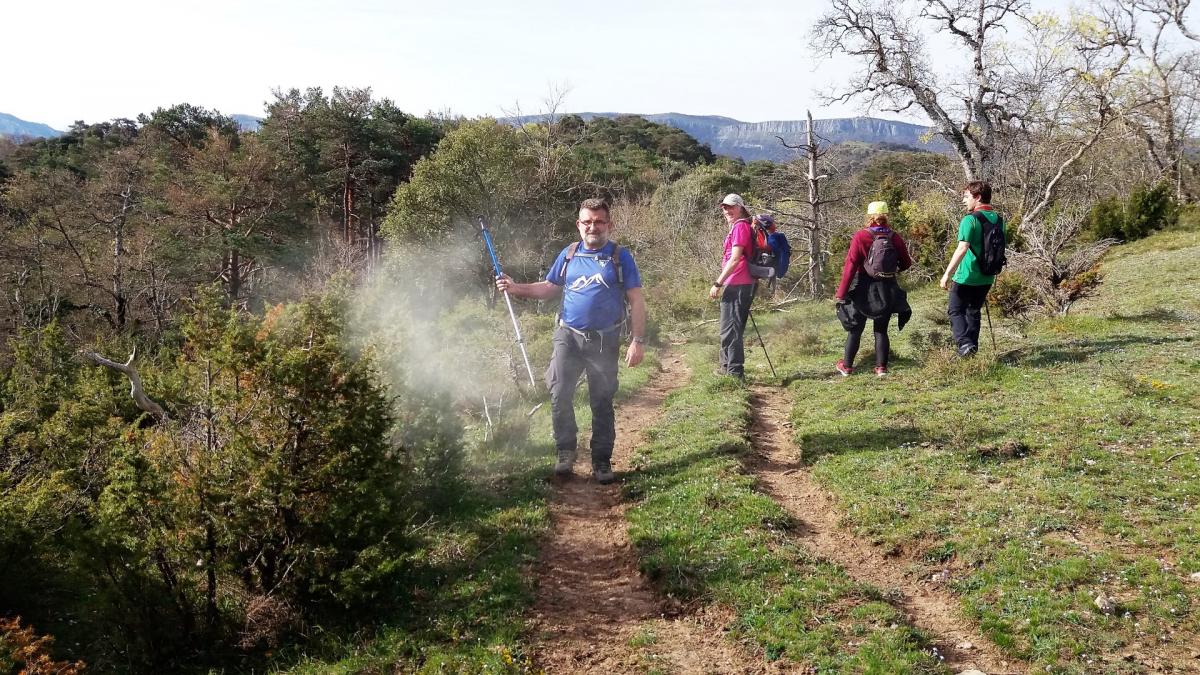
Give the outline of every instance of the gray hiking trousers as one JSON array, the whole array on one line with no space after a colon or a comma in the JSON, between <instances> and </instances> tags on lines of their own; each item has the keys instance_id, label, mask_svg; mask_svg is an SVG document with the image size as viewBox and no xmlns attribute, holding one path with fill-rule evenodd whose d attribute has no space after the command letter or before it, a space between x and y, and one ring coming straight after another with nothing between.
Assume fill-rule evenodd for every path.
<instances>
[{"instance_id":1,"label":"gray hiking trousers","mask_svg":"<svg viewBox=\"0 0 1200 675\"><path fill-rule=\"evenodd\" d=\"M736 377L744 377L744 335L755 288L755 284L725 286L720 299L720 371Z\"/></svg>"},{"instance_id":2,"label":"gray hiking trousers","mask_svg":"<svg viewBox=\"0 0 1200 675\"><path fill-rule=\"evenodd\" d=\"M553 431L556 448L573 450L577 448L578 429L573 406L573 399L581 374L586 372L592 420L592 432L590 445L592 462L610 460L615 440L615 418L613 401L618 385L618 360L620 349L619 332L600 333L586 330L582 335L564 326L558 326L553 338L553 353L544 377L550 393Z\"/></svg>"}]
</instances>

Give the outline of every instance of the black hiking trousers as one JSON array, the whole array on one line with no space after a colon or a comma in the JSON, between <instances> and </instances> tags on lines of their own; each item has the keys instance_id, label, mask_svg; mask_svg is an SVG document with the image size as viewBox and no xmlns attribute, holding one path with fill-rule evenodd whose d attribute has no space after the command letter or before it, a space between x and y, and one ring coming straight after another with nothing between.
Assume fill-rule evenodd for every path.
<instances>
[{"instance_id":1,"label":"black hiking trousers","mask_svg":"<svg viewBox=\"0 0 1200 675\"><path fill-rule=\"evenodd\" d=\"M890 314L880 318L873 319L874 346L875 352L875 367L887 367L890 345L888 333L888 328L891 318ZM853 330L848 331L844 352L844 364L848 367L853 367L854 360L860 347L860 341L866 325L865 317Z\"/></svg>"},{"instance_id":2,"label":"black hiking trousers","mask_svg":"<svg viewBox=\"0 0 1200 675\"><path fill-rule=\"evenodd\" d=\"M948 314L956 346L960 349L968 346L977 350L981 325L981 312L991 285L966 285L952 282L949 289Z\"/></svg>"},{"instance_id":3,"label":"black hiking trousers","mask_svg":"<svg viewBox=\"0 0 1200 675\"><path fill-rule=\"evenodd\" d=\"M723 373L737 377L744 377L744 336L756 284L728 285L723 289L720 301L720 343L719 368Z\"/></svg>"},{"instance_id":4,"label":"black hiking trousers","mask_svg":"<svg viewBox=\"0 0 1200 675\"><path fill-rule=\"evenodd\" d=\"M600 461L610 461L615 441L615 418L613 401L618 385L618 359L621 345L619 331L604 333L592 331L577 332L565 326L558 326L553 338L553 351L550 364L545 373L545 380L550 393L553 432L556 449L577 450L578 430L573 404L573 400L581 374L586 372L592 419L592 430L590 446L593 467Z\"/></svg>"}]
</instances>

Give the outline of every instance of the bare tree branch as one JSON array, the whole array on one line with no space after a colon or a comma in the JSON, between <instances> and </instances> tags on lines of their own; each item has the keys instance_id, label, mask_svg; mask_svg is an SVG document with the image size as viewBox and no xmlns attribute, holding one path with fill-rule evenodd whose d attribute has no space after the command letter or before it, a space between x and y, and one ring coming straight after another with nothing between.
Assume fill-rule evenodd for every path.
<instances>
[{"instance_id":1,"label":"bare tree branch","mask_svg":"<svg viewBox=\"0 0 1200 675\"><path fill-rule=\"evenodd\" d=\"M84 356L97 365L101 365L125 374L131 384L131 395L139 409L151 414L160 422L166 420L167 416L162 407L145 394L141 378L137 370L132 365L136 355L136 348L123 365L102 356L95 352L85 352Z\"/></svg>"}]
</instances>

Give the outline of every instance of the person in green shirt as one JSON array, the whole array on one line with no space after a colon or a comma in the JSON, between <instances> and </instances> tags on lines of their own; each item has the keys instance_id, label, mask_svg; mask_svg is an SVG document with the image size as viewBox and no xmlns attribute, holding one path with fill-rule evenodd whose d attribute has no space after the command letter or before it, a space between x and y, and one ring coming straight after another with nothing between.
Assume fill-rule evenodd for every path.
<instances>
[{"instance_id":1,"label":"person in green shirt","mask_svg":"<svg viewBox=\"0 0 1200 675\"><path fill-rule=\"evenodd\" d=\"M1002 223L998 213L991 206L992 189L989 183L982 181L970 181L963 187L962 202L968 213L960 222L958 232L958 244L940 281L940 286L949 292L948 313L959 357L973 356L978 350L978 342L981 325L981 312L994 279L993 275L983 274L977 260L976 252L983 250L983 229L974 214L987 219L991 224Z\"/></svg>"}]
</instances>

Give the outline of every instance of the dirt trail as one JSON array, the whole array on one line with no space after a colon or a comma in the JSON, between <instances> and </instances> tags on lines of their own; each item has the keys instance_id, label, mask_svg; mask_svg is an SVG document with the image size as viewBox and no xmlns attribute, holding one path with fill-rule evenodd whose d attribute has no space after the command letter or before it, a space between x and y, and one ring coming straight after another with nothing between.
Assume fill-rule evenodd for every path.
<instances>
[{"instance_id":1,"label":"dirt trail","mask_svg":"<svg viewBox=\"0 0 1200 675\"><path fill-rule=\"evenodd\" d=\"M752 392L755 414L750 433L755 452L748 464L766 492L782 505L800 523L798 539L816 554L843 567L852 578L875 586L898 597L895 602L915 625L930 634L947 667L954 672L972 669L992 673L1027 673L1027 666L1001 654L958 610L958 601L952 594L933 585L915 580L905 575L897 561L887 559L876 547L846 531L839 523L839 509L831 495L819 486L802 463L786 422L790 415L790 403L785 393L776 388L754 387Z\"/></svg>"},{"instance_id":2,"label":"dirt trail","mask_svg":"<svg viewBox=\"0 0 1200 675\"><path fill-rule=\"evenodd\" d=\"M687 379L687 368L678 357L667 355L661 372L617 410L617 442L612 460L619 481L606 487L590 479L590 457L582 447L573 478L558 483L550 505L554 531L543 547L537 564L538 586L531 623L534 665L548 673L640 673L652 668L673 673L773 673L761 656L752 655L722 635L727 621L704 611L694 616L667 617L674 613L639 572L637 556L629 540L620 483L634 449L642 441L640 432L657 422L665 396Z\"/></svg>"}]
</instances>

